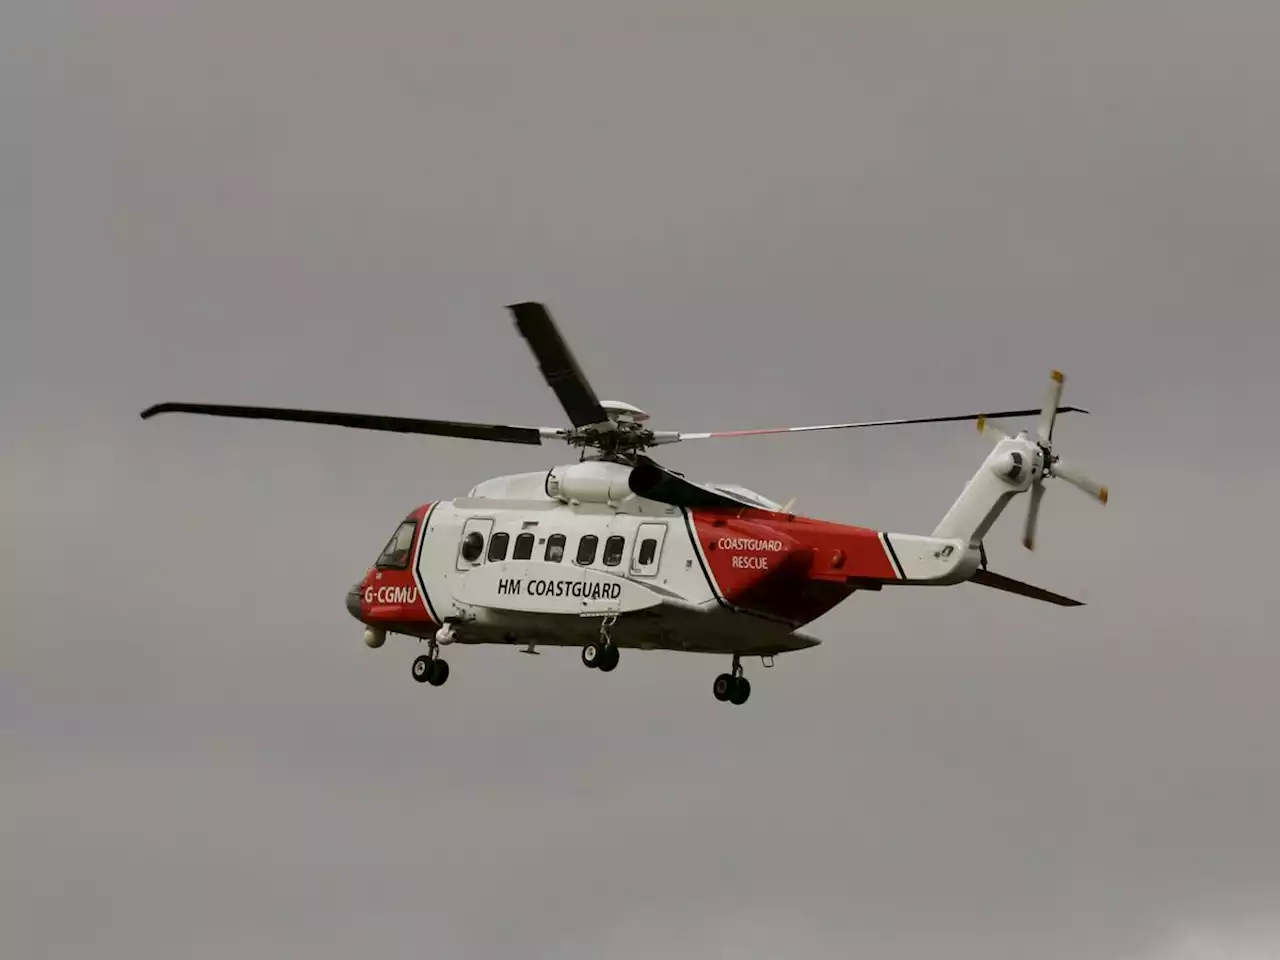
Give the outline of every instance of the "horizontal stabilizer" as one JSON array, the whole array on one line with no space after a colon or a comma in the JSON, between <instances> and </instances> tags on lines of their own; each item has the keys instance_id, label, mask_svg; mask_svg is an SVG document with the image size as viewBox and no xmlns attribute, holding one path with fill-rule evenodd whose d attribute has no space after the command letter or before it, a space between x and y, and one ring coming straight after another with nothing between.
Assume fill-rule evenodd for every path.
<instances>
[{"instance_id":1,"label":"horizontal stabilizer","mask_svg":"<svg viewBox=\"0 0 1280 960\"><path fill-rule=\"evenodd\" d=\"M1066 597L1032 585L981 569L974 573L969 582L976 583L996 589L1063 606L1083 606L1083 602Z\"/></svg>"}]
</instances>

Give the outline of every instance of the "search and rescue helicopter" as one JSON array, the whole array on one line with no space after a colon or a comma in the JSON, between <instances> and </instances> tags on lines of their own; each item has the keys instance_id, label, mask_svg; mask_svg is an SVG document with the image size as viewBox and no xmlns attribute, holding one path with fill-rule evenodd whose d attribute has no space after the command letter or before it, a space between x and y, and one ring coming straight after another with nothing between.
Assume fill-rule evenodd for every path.
<instances>
[{"instance_id":1,"label":"search and rescue helicopter","mask_svg":"<svg viewBox=\"0 0 1280 960\"><path fill-rule=\"evenodd\" d=\"M1079 602L989 571L982 539L1015 495L1030 493L1022 543L1032 550L1045 479L1058 477L1105 505L1109 493L1054 453L1052 438L1057 413L1086 411L1059 404L1065 377L1054 370L1042 408L902 419L717 432L653 431L643 410L627 403L598 399L543 304L526 302L507 307L572 426L528 427L281 408L176 402L157 404L140 413L144 420L165 411L328 424L355 428L533 445L559 440L582 450L578 462L486 479L463 496L425 503L406 514L374 563L346 595L346 610L365 626L364 643L378 649L392 633L428 642L428 652L413 661L414 679L438 687L450 677L439 649L450 644L512 644L534 654L539 646L579 646L584 665L606 673L618 667L621 649L689 651L731 657L731 667L712 684L715 699L742 705L751 691L740 660L758 656L769 667L776 655L821 643L802 629L859 590L972 583L1064 606L1080 606ZM741 485L694 482L647 456L648 448L689 440L970 420L999 437L994 447L930 535L888 532L803 516ZM1039 416L1035 434L1005 430L999 418Z\"/></svg>"}]
</instances>

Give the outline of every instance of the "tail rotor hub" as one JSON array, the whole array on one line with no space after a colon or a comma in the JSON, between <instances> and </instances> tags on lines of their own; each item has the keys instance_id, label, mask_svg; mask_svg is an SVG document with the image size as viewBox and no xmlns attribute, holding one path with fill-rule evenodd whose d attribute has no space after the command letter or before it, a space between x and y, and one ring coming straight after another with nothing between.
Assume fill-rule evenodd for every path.
<instances>
[{"instance_id":1,"label":"tail rotor hub","mask_svg":"<svg viewBox=\"0 0 1280 960\"><path fill-rule=\"evenodd\" d=\"M1030 499L1024 525L1023 544L1028 550L1033 550L1041 500L1044 494L1044 477L1062 479L1101 503L1106 504L1109 496L1107 487L1097 484L1080 471L1074 469L1053 451L1052 436L1058 412L1070 409L1059 406L1066 378L1060 371L1053 369L1034 438L1026 429L1015 436L985 416L978 419L978 431L991 430L1008 438L1021 440L1035 445L1040 454L1040 469L1034 472L1029 490Z\"/></svg>"}]
</instances>

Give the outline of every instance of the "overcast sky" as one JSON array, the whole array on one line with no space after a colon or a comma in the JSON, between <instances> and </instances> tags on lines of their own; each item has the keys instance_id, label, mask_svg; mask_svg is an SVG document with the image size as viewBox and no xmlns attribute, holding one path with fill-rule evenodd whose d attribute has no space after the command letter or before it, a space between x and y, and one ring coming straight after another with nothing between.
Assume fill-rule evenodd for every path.
<instances>
[{"instance_id":1,"label":"overcast sky","mask_svg":"<svg viewBox=\"0 0 1280 960\"><path fill-rule=\"evenodd\" d=\"M1259 960L1280 956L1280 675L1274 390L1280 339L1280 12L1274 2L937 2L763 5L648 2L625 14L590 4L36 2L0 9L0 539L6 792L0 928L12 958L440 957ZM626 651L614 674L588 673L573 650L452 649L446 688L412 681L412 640L368 650L342 599L408 510L502 472L545 469L571 453L250 421L136 416L159 400L259 403L559 426L564 418L503 306L526 298L547 302L600 394L644 406L660 429L714 430L1038 405L1053 366L1067 372L1066 400L1094 411L1061 421L1057 447L1113 489L1106 509L1060 483L1046 496L1036 553L1020 547L1021 500L987 540L992 568L1089 601L1066 610L972 586L859 595L812 626L823 646L746 667L754 695L743 708L715 702L710 687L728 659ZM705 442L665 451L663 461L702 480L743 483L808 514L904 532L930 532L990 447L965 424Z\"/></svg>"}]
</instances>

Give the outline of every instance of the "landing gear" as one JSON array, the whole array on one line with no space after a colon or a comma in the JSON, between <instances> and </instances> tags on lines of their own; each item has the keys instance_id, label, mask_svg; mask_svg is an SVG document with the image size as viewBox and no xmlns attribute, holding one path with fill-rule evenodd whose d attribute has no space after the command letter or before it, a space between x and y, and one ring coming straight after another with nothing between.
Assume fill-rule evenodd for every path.
<instances>
[{"instance_id":1,"label":"landing gear","mask_svg":"<svg viewBox=\"0 0 1280 960\"><path fill-rule=\"evenodd\" d=\"M599 639L586 645L582 652L582 660L585 666L598 669L604 672L610 672L617 667L619 660L619 651L616 645L611 641L610 628L617 620L617 614L612 614L602 619L599 632Z\"/></svg>"},{"instance_id":2,"label":"landing gear","mask_svg":"<svg viewBox=\"0 0 1280 960\"><path fill-rule=\"evenodd\" d=\"M589 668L599 669L603 672L611 672L618 665L620 657L619 649L610 642L593 642L584 647L582 653L582 662Z\"/></svg>"},{"instance_id":3,"label":"landing gear","mask_svg":"<svg viewBox=\"0 0 1280 960\"><path fill-rule=\"evenodd\" d=\"M739 655L734 654L731 673L725 673L718 676L713 684L713 694L718 701L741 705L745 703L749 697L751 689L749 681L743 675Z\"/></svg>"},{"instance_id":4,"label":"landing gear","mask_svg":"<svg viewBox=\"0 0 1280 960\"><path fill-rule=\"evenodd\" d=\"M440 658L437 643L433 639L430 643L430 650L429 654L417 657L414 661L412 667L414 679L420 682L425 682L435 686L441 686L448 680L450 670L448 662Z\"/></svg>"}]
</instances>

